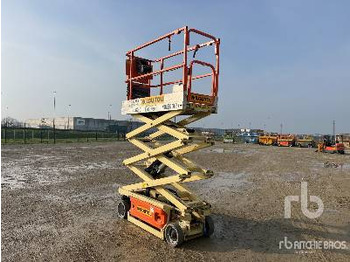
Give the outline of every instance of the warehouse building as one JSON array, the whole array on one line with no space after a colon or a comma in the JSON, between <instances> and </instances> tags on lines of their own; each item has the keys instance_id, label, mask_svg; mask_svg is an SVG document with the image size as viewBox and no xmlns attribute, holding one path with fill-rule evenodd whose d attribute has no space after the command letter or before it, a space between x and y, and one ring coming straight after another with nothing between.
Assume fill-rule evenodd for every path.
<instances>
[{"instance_id":1,"label":"warehouse building","mask_svg":"<svg viewBox=\"0 0 350 262\"><path fill-rule=\"evenodd\" d=\"M141 122L122 120L94 119L96 118L71 117L58 117L54 118L49 118L29 119L25 122L25 126L31 128L53 128L54 124L56 129L74 130L85 131L93 131L124 132L128 132L142 125Z\"/></svg>"}]
</instances>

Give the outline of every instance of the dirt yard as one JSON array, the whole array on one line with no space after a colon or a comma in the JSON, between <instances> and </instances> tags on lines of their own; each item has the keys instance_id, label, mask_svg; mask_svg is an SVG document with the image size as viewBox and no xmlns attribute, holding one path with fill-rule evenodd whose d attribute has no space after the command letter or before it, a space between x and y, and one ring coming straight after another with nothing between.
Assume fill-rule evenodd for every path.
<instances>
[{"instance_id":1,"label":"dirt yard","mask_svg":"<svg viewBox=\"0 0 350 262\"><path fill-rule=\"evenodd\" d=\"M350 155L335 155L316 153L311 149L268 147L256 145L235 145L218 143L213 147L192 154L191 158L206 168L216 171L213 178L190 185L197 194L212 204L216 229L211 239L198 239L187 242L177 249L170 248L166 243L124 220L119 220L116 215L117 196L116 191L119 186L138 181L122 164L123 159L136 154L137 150L126 142L105 143L42 145L2 145L2 211L2 261L224 261L350 261ZM300 181L308 181L308 195L318 196L324 202L324 212L319 218L310 219L303 215L299 203L292 204L292 219L284 219L284 198L289 195L300 195ZM279 243L286 238L290 242L299 241L346 241L347 249L300 250L287 248ZM326 162L334 162L338 167L325 165ZM310 210L318 206L311 205Z\"/></svg>"}]
</instances>

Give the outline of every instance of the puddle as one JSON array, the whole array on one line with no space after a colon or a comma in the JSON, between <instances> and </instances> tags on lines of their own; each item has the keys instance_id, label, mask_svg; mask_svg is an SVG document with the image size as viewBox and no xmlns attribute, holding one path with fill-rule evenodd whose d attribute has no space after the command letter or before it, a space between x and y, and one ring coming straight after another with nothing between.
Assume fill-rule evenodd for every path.
<instances>
[{"instance_id":1,"label":"puddle","mask_svg":"<svg viewBox=\"0 0 350 262\"><path fill-rule=\"evenodd\" d=\"M205 188L223 190L231 190L235 188L239 188L249 183L247 180L248 175L244 173L237 173L239 174L223 172L218 172L211 178L212 179L199 181L198 184L202 184L201 186Z\"/></svg>"},{"instance_id":2,"label":"puddle","mask_svg":"<svg viewBox=\"0 0 350 262\"><path fill-rule=\"evenodd\" d=\"M215 200L223 194L228 194L242 191L245 188L253 184L248 181L249 174L243 173L216 172L212 178L208 179L201 180L190 183L192 188L201 196L203 196L206 198L213 197L211 198Z\"/></svg>"},{"instance_id":3,"label":"puddle","mask_svg":"<svg viewBox=\"0 0 350 262\"><path fill-rule=\"evenodd\" d=\"M25 184L27 181L24 175L12 175L14 176L8 175L4 175L6 176L2 176L1 181L1 187L7 187L13 189L24 188Z\"/></svg>"},{"instance_id":4,"label":"puddle","mask_svg":"<svg viewBox=\"0 0 350 262\"><path fill-rule=\"evenodd\" d=\"M221 153L244 153L244 151L243 150L235 149L219 148L215 148L211 149L203 150L203 152L207 152L208 154L208 152Z\"/></svg>"},{"instance_id":5,"label":"puddle","mask_svg":"<svg viewBox=\"0 0 350 262\"><path fill-rule=\"evenodd\" d=\"M16 189L31 187L39 185L48 185L67 181L70 175L80 173L85 171L102 170L119 170L124 168L121 163L115 162L89 162L76 165L67 165L63 162L55 162L55 166L47 160L44 166L36 167L34 159L24 158L20 160L12 161L6 163L2 162L1 171L1 188ZM49 159L50 157L41 156L39 160Z\"/></svg>"},{"instance_id":6,"label":"puddle","mask_svg":"<svg viewBox=\"0 0 350 262\"><path fill-rule=\"evenodd\" d=\"M224 149L222 148L213 148L215 149L207 150L207 152L224 153Z\"/></svg>"},{"instance_id":7,"label":"puddle","mask_svg":"<svg viewBox=\"0 0 350 262\"><path fill-rule=\"evenodd\" d=\"M2 169L1 186L2 188L17 189L23 188L30 187L35 184L44 185L67 181L67 177L60 174L57 170L44 168L37 168L37 169L27 166L22 167L18 166L14 166L8 163L2 163Z\"/></svg>"},{"instance_id":8,"label":"puddle","mask_svg":"<svg viewBox=\"0 0 350 262\"><path fill-rule=\"evenodd\" d=\"M256 150L238 149L219 148L213 148L211 149L207 149L202 151L202 152L209 153L232 153L237 154L252 155L257 153L257 151Z\"/></svg>"},{"instance_id":9,"label":"puddle","mask_svg":"<svg viewBox=\"0 0 350 262\"><path fill-rule=\"evenodd\" d=\"M318 176L317 173L314 173L310 175L306 175L305 173L298 172L294 172L292 173L286 173L280 174L277 176L281 181L288 182L298 182L303 181L306 176L309 179L314 179Z\"/></svg>"},{"instance_id":10,"label":"puddle","mask_svg":"<svg viewBox=\"0 0 350 262\"><path fill-rule=\"evenodd\" d=\"M334 161L327 161L323 162L318 162L313 164L314 169L319 169L328 168L335 169L339 170L344 171L350 170L350 164L346 163L342 163Z\"/></svg>"},{"instance_id":11,"label":"puddle","mask_svg":"<svg viewBox=\"0 0 350 262\"><path fill-rule=\"evenodd\" d=\"M326 209L322 212L327 213L339 213L339 211L334 209Z\"/></svg>"},{"instance_id":12,"label":"puddle","mask_svg":"<svg viewBox=\"0 0 350 262\"><path fill-rule=\"evenodd\" d=\"M350 170L350 164L347 164L339 163L337 168L341 170L341 171L345 170L343 171L347 170Z\"/></svg>"}]
</instances>

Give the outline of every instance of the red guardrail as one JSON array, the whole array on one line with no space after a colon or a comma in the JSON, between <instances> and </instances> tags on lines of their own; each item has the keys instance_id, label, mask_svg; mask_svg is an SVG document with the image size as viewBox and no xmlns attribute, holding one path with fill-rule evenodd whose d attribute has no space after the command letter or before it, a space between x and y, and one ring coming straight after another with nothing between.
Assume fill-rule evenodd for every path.
<instances>
[{"instance_id":1,"label":"red guardrail","mask_svg":"<svg viewBox=\"0 0 350 262\"><path fill-rule=\"evenodd\" d=\"M144 96L150 95L150 88L159 88L159 94L163 94L163 88L168 85L175 84L182 84L184 89L188 94L188 100L191 101L191 95L192 81L195 80L207 77L212 76L211 97L214 98L218 95L219 58L219 51L220 39L196 29L190 29L186 26L185 26L135 48L126 53L127 59L126 73L127 77L126 82L128 86L128 92L127 99L134 99L134 90L147 89L143 95ZM171 45L172 37L184 33L183 49L162 57L154 59L147 59L135 55L136 52L141 50L154 44L167 39L169 43L169 51ZM199 49L208 47L214 45L215 63L214 65L205 61L193 60L189 61L188 56L188 52L194 52L194 56ZM182 78L174 81L164 82L164 77L167 72L169 72L183 68ZM210 68L212 72L195 76L192 75L194 63ZM206 42L190 46L190 33L200 35L211 40ZM164 67L166 61L170 60L172 58L181 55L183 56L182 63L174 65L168 67ZM159 84L153 85L152 84L153 77L159 75ZM158 63L161 70L153 71L154 66Z\"/></svg>"}]
</instances>

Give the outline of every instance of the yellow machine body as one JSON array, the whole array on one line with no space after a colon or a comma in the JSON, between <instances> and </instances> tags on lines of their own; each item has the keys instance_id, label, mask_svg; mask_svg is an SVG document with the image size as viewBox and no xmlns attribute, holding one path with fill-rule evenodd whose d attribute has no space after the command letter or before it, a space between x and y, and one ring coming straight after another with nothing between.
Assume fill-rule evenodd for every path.
<instances>
[{"instance_id":1,"label":"yellow machine body","mask_svg":"<svg viewBox=\"0 0 350 262\"><path fill-rule=\"evenodd\" d=\"M210 204L200 199L186 187L185 183L211 178L214 172L202 168L185 156L186 154L214 145L213 138L186 126L217 112L218 97L219 49L220 40L208 34L195 29L183 27L134 49L127 53L127 98L122 104L122 114L132 116L145 124L129 132L126 136L127 140L142 151L141 153L124 160L123 164L133 172L141 180L136 183L120 187L118 191L122 197L118 207L118 216L124 218L156 236L167 241L173 247L180 245L183 241L202 236L210 236L214 230L213 219L208 215L212 212ZM157 59L145 59L135 55L136 51L163 40L169 41L169 50L172 37L184 33L184 49ZM211 77L211 94L202 94L192 91L192 81L206 77ZM214 46L216 63L212 64L195 59L195 54L200 48ZM209 38L208 42L191 46L189 38L190 33ZM181 72L182 79L174 81L165 81L166 72L178 70L184 69ZM183 62L177 66L164 67L164 61L179 55L183 55ZM199 66L209 69L210 73L194 76L191 69L195 66ZM151 94L150 88L159 88L160 94ZM160 77L160 85L152 84L156 76ZM171 85L170 92L163 92L166 85ZM186 54L190 52L195 52L191 61ZM160 62L160 70L154 71L157 67Z\"/></svg>"}]
</instances>

